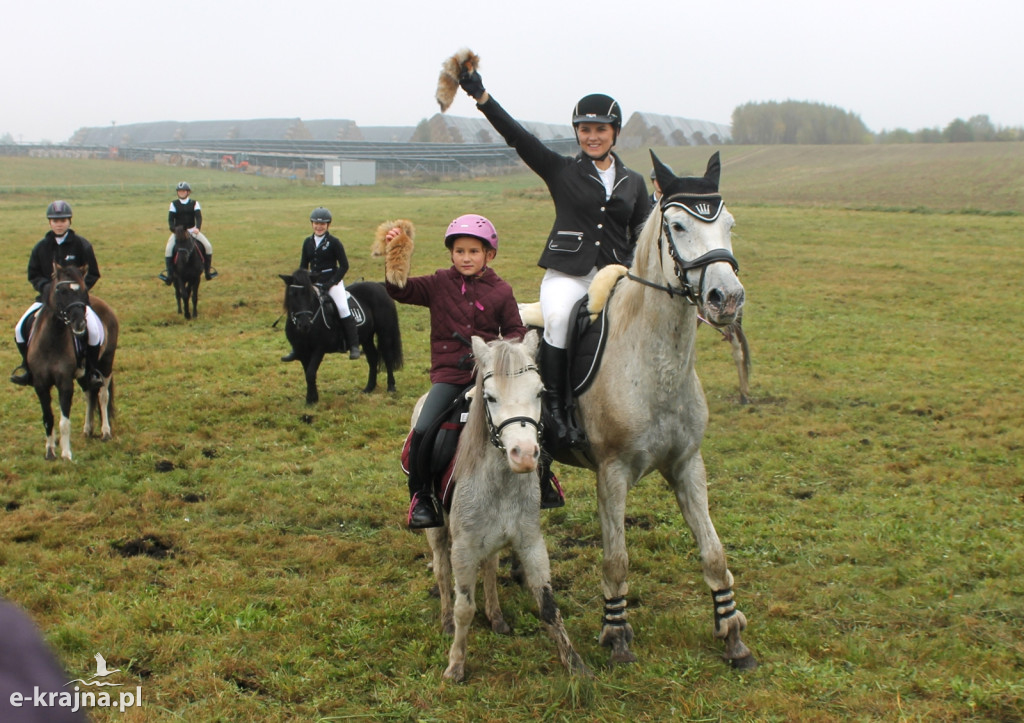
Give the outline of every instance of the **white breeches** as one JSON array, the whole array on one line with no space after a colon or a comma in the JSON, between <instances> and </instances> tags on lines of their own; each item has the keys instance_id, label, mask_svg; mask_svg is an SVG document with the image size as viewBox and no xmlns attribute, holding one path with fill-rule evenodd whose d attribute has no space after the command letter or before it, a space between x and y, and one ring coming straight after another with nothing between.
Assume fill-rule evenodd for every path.
<instances>
[{"instance_id":1,"label":"white breeches","mask_svg":"<svg viewBox=\"0 0 1024 723\"><path fill-rule=\"evenodd\" d=\"M567 345L570 316L574 304L586 294L590 283L598 271L596 267L584 276L574 276L552 269L547 269L540 285L540 301L541 311L544 321L544 339L549 345L563 350Z\"/></svg>"},{"instance_id":2,"label":"white breeches","mask_svg":"<svg viewBox=\"0 0 1024 723\"><path fill-rule=\"evenodd\" d=\"M343 282L339 281L338 283L328 289L328 294L334 302L337 308L340 318L344 319L351 315L347 299L347 294Z\"/></svg>"},{"instance_id":3,"label":"white breeches","mask_svg":"<svg viewBox=\"0 0 1024 723\"><path fill-rule=\"evenodd\" d=\"M201 232L197 231L191 235L200 242L204 247L207 257L212 256L213 252L212 246L208 239ZM172 257L175 243L175 236L172 232L165 248L165 257Z\"/></svg>"},{"instance_id":4,"label":"white breeches","mask_svg":"<svg viewBox=\"0 0 1024 723\"><path fill-rule=\"evenodd\" d=\"M90 306L86 306L86 313L87 335L88 336L87 345L94 346L102 344L105 339L105 329L99 317ZM15 338L18 343L25 343L27 340L24 336L22 328L26 318L44 305L40 302L34 302L23 315L16 325L15 330Z\"/></svg>"}]
</instances>

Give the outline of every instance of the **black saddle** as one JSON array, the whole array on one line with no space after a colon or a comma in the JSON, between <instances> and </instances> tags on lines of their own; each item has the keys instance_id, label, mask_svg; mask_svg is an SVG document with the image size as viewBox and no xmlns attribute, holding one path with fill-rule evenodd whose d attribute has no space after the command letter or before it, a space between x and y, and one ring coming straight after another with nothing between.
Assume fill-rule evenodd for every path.
<instances>
[{"instance_id":1,"label":"black saddle","mask_svg":"<svg viewBox=\"0 0 1024 723\"><path fill-rule=\"evenodd\" d=\"M420 458L418 462L426 472L438 497L446 510L450 510L454 484L452 480L452 474L459 437L468 417L470 402L467 392L474 387L469 384L456 398L444 413L432 422L425 432L420 447ZM409 448L412 435L411 430L402 451L401 462L403 470L408 475L410 469Z\"/></svg>"}]
</instances>

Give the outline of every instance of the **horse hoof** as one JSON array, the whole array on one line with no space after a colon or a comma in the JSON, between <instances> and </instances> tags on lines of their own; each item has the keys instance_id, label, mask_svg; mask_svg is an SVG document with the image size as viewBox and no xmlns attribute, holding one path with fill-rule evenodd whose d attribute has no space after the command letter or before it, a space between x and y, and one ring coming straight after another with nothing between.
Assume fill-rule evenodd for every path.
<instances>
[{"instance_id":1,"label":"horse hoof","mask_svg":"<svg viewBox=\"0 0 1024 723\"><path fill-rule=\"evenodd\" d=\"M628 648L626 648L619 650L613 650L610 657L610 662L612 666L636 663L638 659Z\"/></svg>"},{"instance_id":2,"label":"horse hoof","mask_svg":"<svg viewBox=\"0 0 1024 723\"><path fill-rule=\"evenodd\" d=\"M758 666L758 663L752 654L749 654L740 658L728 659L727 661L733 669L747 671L755 670Z\"/></svg>"},{"instance_id":3,"label":"horse hoof","mask_svg":"<svg viewBox=\"0 0 1024 723\"><path fill-rule=\"evenodd\" d=\"M512 635L512 628L502 619L496 621L492 621L491 628L494 633L502 635Z\"/></svg>"},{"instance_id":4,"label":"horse hoof","mask_svg":"<svg viewBox=\"0 0 1024 723\"><path fill-rule=\"evenodd\" d=\"M45 459L48 461L55 461L56 459L56 455L53 451L49 450L48 449L45 455Z\"/></svg>"},{"instance_id":5,"label":"horse hoof","mask_svg":"<svg viewBox=\"0 0 1024 723\"><path fill-rule=\"evenodd\" d=\"M112 433L108 432L102 435L102 441L106 442L112 440Z\"/></svg>"},{"instance_id":6,"label":"horse hoof","mask_svg":"<svg viewBox=\"0 0 1024 723\"><path fill-rule=\"evenodd\" d=\"M443 678L458 683L464 682L465 678L465 671L463 663L458 665L452 664L443 672Z\"/></svg>"}]
</instances>

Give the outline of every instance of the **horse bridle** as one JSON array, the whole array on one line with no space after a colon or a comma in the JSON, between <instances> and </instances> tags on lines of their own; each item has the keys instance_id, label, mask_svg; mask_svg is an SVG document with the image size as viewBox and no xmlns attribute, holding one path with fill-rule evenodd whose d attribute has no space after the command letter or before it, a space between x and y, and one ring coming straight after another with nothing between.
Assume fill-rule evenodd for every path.
<instances>
[{"instance_id":1,"label":"horse bridle","mask_svg":"<svg viewBox=\"0 0 1024 723\"><path fill-rule=\"evenodd\" d=\"M671 240L669 224L663 214L658 243L660 261L663 244L667 243L669 255L673 262L674 273L682 287L676 288L647 280L628 272L627 277L639 283L668 293L670 298L680 294L690 305L700 306L700 300L703 296L704 283L708 266L720 262L726 262L738 273L738 262L729 250L723 248L714 249L690 261L683 260ZM700 268L700 277L696 286L689 283L686 277L687 271ZM673 206L683 208L681 204L669 203L666 207Z\"/></svg>"},{"instance_id":2,"label":"horse bridle","mask_svg":"<svg viewBox=\"0 0 1024 723\"><path fill-rule=\"evenodd\" d=\"M317 316L322 316L324 320L325 326L329 329L331 328L324 310L324 302L321 294L317 292L318 307L316 311L304 310L289 312L289 318L293 324L298 324L298 318L305 315L311 316L310 323L315 323ZM297 284L289 284L290 288L297 289L306 289L305 285Z\"/></svg>"},{"instance_id":3,"label":"horse bridle","mask_svg":"<svg viewBox=\"0 0 1024 723\"><path fill-rule=\"evenodd\" d=\"M543 432L543 425L541 420L526 416L515 416L507 418L498 425L494 424L490 409L490 407L483 398L484 407L489 433L489 438L492 445L502 451L507 451L501 439L501 435L504 429L517 423L524 427L528 424L533 426L537 433L537 439L540 440ZM526 366L520 371L515 373L514 376L531 371L539 372L538 368L531 364ZM494 372L487 372L481 381L485 382L494 376Z\"/></svg>"},{"instance_id":4,"label":"horse bridle","mask_svg":"<svg viewBox=\"0 0 1024 723\"><path fill-rule=\"evenodd\" d=\"M60 321L66 325L71 326L71 321L69 311L74 308L83 306L83 310L87 306L86 302L80 300L76 300L62 306L55 306L55 314ZM79 283L79 282L68 280L55 282L55 289L63 285L69 285Z\"/></svg>"}]
</instances>

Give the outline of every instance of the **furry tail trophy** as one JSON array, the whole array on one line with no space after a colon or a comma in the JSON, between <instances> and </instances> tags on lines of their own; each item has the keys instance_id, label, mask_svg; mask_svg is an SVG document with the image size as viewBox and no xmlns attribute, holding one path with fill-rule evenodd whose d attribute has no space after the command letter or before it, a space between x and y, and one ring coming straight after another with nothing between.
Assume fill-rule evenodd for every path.
<instances>
[{"instance_id":1,"label":"furry tail trophy","mask_svg":"<svg viewBox=\"0 0 1024 723\"><path fill-rule=\"evenodd\" d=\"M480 57L467 48L463 48L443 62L441 71L438 81L435 97L442 113L446 112L453 102L459 86L459 77L462 72L472 72L478 70Z\"/></svg>"},{"instance_id":2,"label":"furry tail trophy","mask_svg":"<svg viewBox=\"0 0 1024 723\"><path fill-rule=\"evenodd\" d=\"M383 256L385 260L385 279L390 283L399 287L404 287L407 282L411 265L411 258L414 248L415 227L411 221L404 219L384 221L377 227L371 251L372 256L377 257ZM387 233L396 226L401 231L389 241L386 238Z\"/></svg>"}]
</instances>

